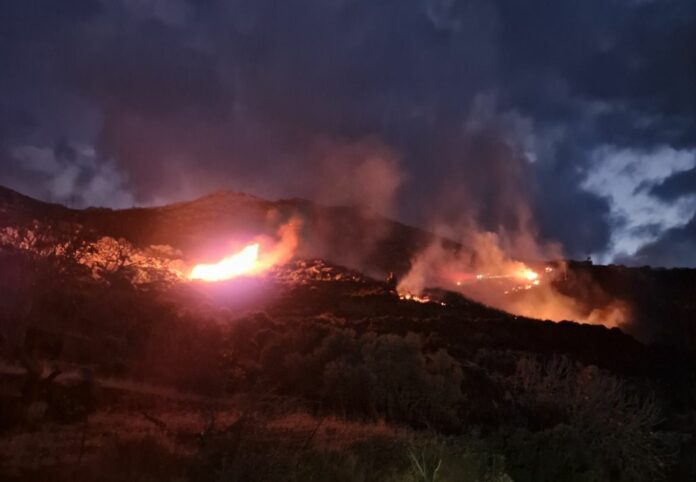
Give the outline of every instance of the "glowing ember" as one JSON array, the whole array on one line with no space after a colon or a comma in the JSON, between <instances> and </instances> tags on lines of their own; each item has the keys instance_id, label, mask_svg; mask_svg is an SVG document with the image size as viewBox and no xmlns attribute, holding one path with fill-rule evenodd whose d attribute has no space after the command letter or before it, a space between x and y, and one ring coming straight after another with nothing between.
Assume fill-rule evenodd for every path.
<instances>
[{"instance_id":1,"label":"glowing ember","mask_svg":"<svg viewBox=\"0 0 696 482\"><path fill-rule=\"evenodd\" d=\"M222 281L257 272L259 268L258 257L259 259L259 243L254 243L246 247L237 253L225 258L218 262L213 264L199 264L194 267L189 276L190 280L200 280L210 282Z\"/></svg>"},{"instance_id":2,"label":"glowing ember","mask_svg":"<svg viewBox=\"0 0 696 482\"><path fill-rule=\"evenodd\" d=\"M406 292L398 294L400 300L410 301L420 303L436 303L442 306L446 306L445 302L433 300L433 299L426 295L415 295L411 293Z\"/></svg>"},{"instance_id":3,"label":"glowing ember","mask_svg":"<svg viewBox=\"0 0 696 482\"><path fill-rule=\"evenodd\" d=\"M429 303L431 300L428 296L424 295L422 296L414 295L410 293L403 293L398 295L401 300L413 301L421 303Z\"/></svg>"},{"instance_id":4,"label":"glowing ember","mask_svg":"<svg viewBox=\"0 0 696 482\"><path fill-rule=\"evenodd\" d=\"M539 285L540 279L539 273L530 269L523 265L523 267L515 271L501 274L476 274L474 278L478 281L487 280L519 279L527 285L531 284L531 285L535 286ZM462 286L463 282L460 280L456 281L456 286ZM551 272L550 268L546 268L545 272L547 273Z\"/></svg>"}]
</instances>

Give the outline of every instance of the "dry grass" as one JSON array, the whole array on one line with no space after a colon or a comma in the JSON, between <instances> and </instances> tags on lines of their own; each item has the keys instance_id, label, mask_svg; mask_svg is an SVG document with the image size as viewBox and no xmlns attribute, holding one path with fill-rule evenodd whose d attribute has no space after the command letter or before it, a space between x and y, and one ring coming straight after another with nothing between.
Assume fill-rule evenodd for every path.
<instances>
[{"instance_id":1,"label":"dry grass","mask_svg":"<svg viewBox=\"0 0 696 482\"><path fill-rule=\"evenodd\" d=\"M144 402L139 394L119 398L110 406L103 407L91 414L86 422L67 425L44 423L31 428L19 426L0 435L0 474L15 475L24 472L89 463L116 444L124 444L150 439L171 453L183 456L193 455L201 446L206 433L225 433L243 416L243 411L233 407L207 406L203 404L161 398L155 408L149 392ZM302 451L311 447L323 450L340 450L354 444L374 439L396 439L406 436L406 431L388 425L382 421L370 422L349 421L333 417L318 417L299 411L254 419L253 437L286 447L292 451Z\"/></svg>"},{"instance_id":2,"label":"dry grass","mask_svg":"<svg viewBox=\"0 0 696 482\"><path fill-rule=\"evenodd\" d=\"M46 423L32 429L20 427L0 435L0 467L13 472L24 469L33 469L50 466L76 463L80 460L85 460L97 454L104 448L115 442L123 442L151 437L170 450L185 453L193 450L196 436L205 430L206 422L203 412L184 406L177 407L166 407L153 413L118 409L101 410L92 414L85 423L65 425L53 423ZM219 424L231 424L239 415L232 412L223 412L216 415ZM144 412L167 425L165 430L145 417Z\"/></svg>"},{"instance_id":3,"label":"dry grass","mask_svg":"<svg viewBox=\"0 0 696 482\"><path fill-rule=\"evenodd\" d=\"M357 421L351 421L331 416L319 418L303 412L297 412L269 420L266 424L266 428L271 436L278 435L283 433L293 436L302 435L311 436L311 446L323 449L338 450L354 444L377 438L394 439L405 437L407 431L387 424L382 420L368 423Z\"/></svg>"}]
</instances>

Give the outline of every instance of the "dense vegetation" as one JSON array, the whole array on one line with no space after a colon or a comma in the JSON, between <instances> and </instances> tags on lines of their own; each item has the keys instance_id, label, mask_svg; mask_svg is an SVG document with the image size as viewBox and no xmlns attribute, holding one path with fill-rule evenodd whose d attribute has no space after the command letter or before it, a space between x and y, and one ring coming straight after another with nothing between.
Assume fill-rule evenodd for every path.
<instances>
[{"instance_id":1,"label":"dense vegetation","mask_svg":"<svg viewBox=\"0 0 696 482\"><path fill-rule=\"evenodd\" d=\"M182 437L160 421L157 402L146 413L163 435L132 438L122 429L113 443L87 451L83 462L44 468L11 470L5 474L20 480L74 480L76 469L84 480L392 480L589 481L692 480L696 397L692 357L643 345L616 330L565 323L557 324L521 319L448 295L447 306L400 301L385 284L318 262L296 262L265 279L274 295L242 314L206 291L161 280L134 287L127 269L116 269L103 279L93 280L85 267L63 264L59 258L34 257L24 252L4 250L0 264L1 315L4 360L9 363L44 364L65 371L81 369L83 383L69 389L37 372L33 383L27 373L17 396L3 391L2 436L9 440L37 427L86 423L114 404L101 380L123 379L234 402L234 419L199 433L193 445L171 445ZM389 432L352 441L337 429L340 448L320 442L321 426L328 419L369 427L392 427ZM271 429L275 417L303 413L309 421L299 440ZM140 417L143 401L127 407L125 411ZM216 408L221 415L233 409ZM52 342L61 345L51 353Z\"/></svg>"},{"instance_id":2,"label":"dense vegetation","mask_svg":"<svg viewBox=\"0 0 696 482\"><path fill-rule=\"evenodd\" d=\"M432 291L432 304L400 300L387 284L320 260L297 259L259 279L204 286L182 282L172 275L184 252L230 231L268 232L268 215L284 217L301 210L333 260L357 251L373 271L403 272L412 252L427 241L429 234L348 209L326 208L298 200L271 203L247 196L222 193L189 203L153 209L76 211L39 202L0 188L4 226L0 230L0 478L14 480L116 480L141 481L200 480L588 481L696 480L696 355L693 318L694 270L654 270L572 263L556 288L580 301L600 294L631 302L634 323L624 331L569 322L553 323L513 316L447 292ZM389 235L368 246L350 244L384 228Z\"/></svg>"}]
</instances>

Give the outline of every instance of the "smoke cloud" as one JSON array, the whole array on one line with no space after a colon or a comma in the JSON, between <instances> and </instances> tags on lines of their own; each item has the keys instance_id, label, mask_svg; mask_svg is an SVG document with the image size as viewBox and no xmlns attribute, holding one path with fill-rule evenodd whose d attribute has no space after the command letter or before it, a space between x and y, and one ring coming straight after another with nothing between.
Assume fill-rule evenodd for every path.
<instances>
[{"instance_id":1,"label":"smoke cloud","mask_svg":"<svg viewBox=\"0 0 696 482\"><path fill-rule=\"evenodd\" d=\"M491 97L480 98L461 134L457 150L462 156L461 166L469 175L465 182L455 185L445 184L440 199L440 209L434 210L441 216L432 220L431 230L441 236L413 258L410 271L401 279L397 288L400 292L421 295L428 288L437 287L459 292L470 298L511 313L529 317L559 321L566 320L599 324L612 327L628 322L629 308L623 301L610 299L590 280L585 280L587 292L576 298L563 293L558 287L559 278L568 276L565 268L563 248L559 243L543 239L534 216L535 188L532 173L537 159L528 151L531 143L528 123L513 113L495 115L495 106ZM457 248L442 239L456 241Z\"/></svg>"},{"instance_id":2,"label":"smoke cloud","mask_svg":"<svg viewBox=\"0 0 696 482\"><path fill-rule=\"evenodd\" d=\"M692 1L648 2L589 0L572 4L534 0L528 2L412 0L398 3L366 0L285 2L248 1L74 0L0 3L0 164L0 182L30 195L80 206L96 204L118 207L187 200L223 188L273 199L293 197L313 198L328 204L356 204L422 227L461 224L461 212L475 204L473 223L480 231L497 233L503 250L515 258L534 249L524 236L531 222L540 244L559 241L568 257L615 253L612 246L626 246L626 233L606 190L589 190L585 183L592 172L601 171L590 154L605 145L622 152L649 151L661 146L690 153L695 146L693 42L696 8ZM632 245L624 260L640 252L640 262L650 262L651 251ZM89 155L57 155L62 144ZM648 243L673 228L661 227Z\"/></svg>"},{"instance_id":3,"label":"smoke cloud","mask_svg":"<svg viewBox=\"0 0 696 482\"><path fill-rule=\"evenodd\" d=\"M314 198L321 203L334 206L355 206L383 215L395 214L397 192L404 182L405 176L399 163L398 153L375 138L361 140L351 143L321 142L317 148L317 159L315 168L309 172L306 180L308 191L316 193Z\"/></svg>"}]
</instances>

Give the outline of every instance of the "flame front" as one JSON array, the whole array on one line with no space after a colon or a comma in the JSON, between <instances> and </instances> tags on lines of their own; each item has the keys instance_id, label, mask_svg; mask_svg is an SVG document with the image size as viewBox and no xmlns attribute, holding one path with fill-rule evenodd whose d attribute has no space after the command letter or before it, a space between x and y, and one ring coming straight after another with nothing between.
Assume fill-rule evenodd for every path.
<instances>
[{"instance_id":1,"label":"flame front","mask_svg":"<svg viewBox=\"0 0 696 482\"><path fill-rule=\"evenodd\" d=\"M259 269L259 242L246 246L246 247L237 253L227 257L216 263L212 264L199 264L194 267L189 275L189 279L211 282L223 281L244 275L253 274Z\"/></svg>"},{"instance_id":2,"label":"flame front","mask_svg":"<svg viewBox=\"0 0 696 482\"><path fill-rule=\"evenodd\" d=\"M520 277L527 280L532 282L538 280L539 277L538 273L530 269L526 268L525 268L517 275Z\"/></svg>"},{"instance_id":3,"label":"flame front","mask_svg":"<svg viewBox=\"0 0 696 482\"><path fill-rule=\"evenodd\" d=\"M213 264L198 264L194 266L188 277L191 280L198 280L208 282L219 282L242 276L259 275L278 265L282 265L292 258L299 242L298 233L301 227L301 220L292 218L278 228L275 238L264 235L259 235L254 238L253 243L249 244L241 250Z\"/></svg>"}]
</instances>

